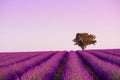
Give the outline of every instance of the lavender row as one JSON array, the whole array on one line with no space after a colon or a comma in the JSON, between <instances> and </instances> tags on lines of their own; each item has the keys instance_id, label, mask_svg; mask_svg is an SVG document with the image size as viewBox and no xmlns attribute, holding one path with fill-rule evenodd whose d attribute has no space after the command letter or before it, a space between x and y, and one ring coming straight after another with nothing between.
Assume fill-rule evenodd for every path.
<instances>
[{"instance_id":1,"label":"lavender row","mask_svg":"<svg viewBox=\"0 0 120 80\"><path fill-rule=\"evenodd\" d=\"M120 66L120 57L119 57L112 55L107 54L97 51L86 51L100 58L101 59L105 60L114 64L114 63Z\"/></svg>"},{"instance_id":2,"label":"lavender row","mask_svg":"<svg viewBox=\"0 0 120 80\"><path fill-rule=\"evenodd\" d=\"M66 53L66 51L64 52L60 52L53 56L52 58L47 61L43 63L39 66L38 66L26 73L21 77L21 80L53 80L54 77L57 71L58 67L63 59Z\"/></svg>"},{"instance_id":3,"label":"lavender row","mask_svg":"<svg viewBox=\"0 0 120 80\"><path fill-rule=\"evenodd\" d=\"M103 80L119 80L120 78L120 67L119 67L116 65L110 63L102 60L89 53L82 51L77 51L77 52L86 62L91 68L92 69L93 69L96 74Z\"/></svg>"},{"instance_id":4,"label":"lavender row","mask_svg":"<svg viewBox=\"0 0 120 80\"><path fill-rule=\"evenodd\" d=\"M115 50L108 51L110 50L104 50L100 51L103 52L107 54L115 55L120 57L120 52L116 52Z\"/></svg>"},{"instance_id":5,"label":"lavender row","mask_svg":"<svg viewBox=\"0 0 120 80\"><path fill-rule=\"evenodd\" d=\"M120 52L115 52L118 50L110 49L105 49L107 50L103 49L101 50L85 50L88 51L92 51L90 52L95 51L100 52L110 55L112 55L120 57Z\"/></svg>"},{"instance_id":6,"label":"lavender row","mask_svg":"<svg viewBox=\"0 0 120 80\"><path fill-rule=\"evenodd\" d=\"M72 51L69 53L68 60L66 63L66 66L64 74L63 72L62 80L93 80L93 76L90 76L90 75L86 69L84 67L80 60L75 52Z\"/></svg>"},{"instance_id":7,"label":"lavender row","mask_svg":"<svg viewBox=\"0 0 120 80\"><path fill-rule=\"evenodd\" d=\"M110 50L106 50L104 51L113 52L120 52L120 49L108 49Z\"/></svg>"},{"instance_id":8,"label":"lavender row","mask_svg":"<svg viewBox=\"0 0 120 80\"><path fill-rule=\"evenodd\" d=\"M102 51L107 52L110 53L108 52L112 53L116 53L120 54L120 49L103 49L98 51Z\"/></svg>"},{"instance_id":9,"label":"lavender row","mask_svg":"<svg viewBox=\"0 0 120 80\"><path fill-rule=\"evenodd\" d=\"M3 61L15 58L16 57L22 56L24 54L12 53L9 54L5 53L0 53L0 61Z\"/></svg>"},{"instance_id":10,"label":"lavender row","mask_svg":"<svg viewBox=\"0 0 120 80\"><path fill-rule=\"evenodd\" d=\"M30 59L23 62L11 65L12 66L4 67L0 68L0 80L16 80L17 77L21 77L25 72L33 68L38 65L39 65L43 62L47 60L55 54L55 51L54 53L52 52L47 52L43 54Z\"/></svg>"},{"instance_id":11,"label":"lavender row","mask_svg":"<svg viewBox=\"0 0 120 80\"><path fill-rule=\"evenodd\" d=\"M0 61L3 61L11 59L18 57L24 56L27 55L31 55L41 53L43 53L47 51L42 51L40 52L8 52L0 53Z\"/></svg>"},{"instance_id":12,"label":"lavender row","mask_svg":"<svg viewBox=\"0 0 120 80\"><path fill-rule=\"evenodd\" d=\"M17 63L30 59L39 55L40 55L40 54L40 53L28 53L30 54L26 53L28 54L24 54L20 53L23 55L17 56L15 54L15 57L9 59L9 58L6 60L1 61L0 63L0 67L2 67L12 65L16 63ZM41 56L42 54L41 52L41 54Z\"/></svg>"}]
</instances>

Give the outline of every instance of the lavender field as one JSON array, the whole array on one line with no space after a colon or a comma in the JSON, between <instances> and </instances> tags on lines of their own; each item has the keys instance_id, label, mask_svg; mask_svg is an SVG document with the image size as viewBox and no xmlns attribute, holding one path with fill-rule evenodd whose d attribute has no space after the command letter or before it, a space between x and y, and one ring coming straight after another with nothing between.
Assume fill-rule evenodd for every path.
<instances>
[{"instance_id":1,"label":"lavender field","mask_svg":"<svg viewBox=\"0 0 120 80\"><path fill-rule=\"evenodd\" d=\"M102 50L88 50L80 51L82 50L72 51L49 51L31 52L16 52L0 53L0 80L120 80L120 49L106 49Z\"/></svg>"}]
</instances>

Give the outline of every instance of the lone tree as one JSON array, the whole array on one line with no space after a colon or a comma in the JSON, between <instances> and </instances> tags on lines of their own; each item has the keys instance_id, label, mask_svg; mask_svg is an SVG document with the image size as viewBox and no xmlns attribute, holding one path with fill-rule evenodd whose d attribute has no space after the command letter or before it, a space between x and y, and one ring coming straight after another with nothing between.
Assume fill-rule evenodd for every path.
<instances>
[{"instance_id":1,"label":"lone tree","mask_svg":"<svg viewBox=\"0 0 120 80\"><path fill-rule=\"evenodd\" d=\"M89 45L94 44L94 46L97 41L94 39L96 38L95 35L86 33L78 33L77 32L76 37L77 38L73 39L73 43L74 41L76 46L77 45L81 47L83 51L85 49L87 45Z\"/></svg>"}]
</instances>

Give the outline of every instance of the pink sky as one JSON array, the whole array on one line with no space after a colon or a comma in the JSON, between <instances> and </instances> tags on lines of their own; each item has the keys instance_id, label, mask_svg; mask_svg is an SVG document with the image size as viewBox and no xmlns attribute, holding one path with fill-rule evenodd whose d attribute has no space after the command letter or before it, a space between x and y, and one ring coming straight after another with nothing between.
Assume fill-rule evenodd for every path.
<instances>
[{"instance_id":1,"label":"pink sky","mask_svg":"<svg viewBox=\"0 0 120 80\"><path fill-rule=\"evenodd\" d=\"M93 45L87 47L87 49L94 49L115 48L120 48L120 19L120 1L118 0L0 0L0 51L31 51L52 50L74 50L81 49L77 46L74 46L74 43L71 41L75 38L75 34L79 32L87 32L96 35L96 38L97 42L95 46Z\"/></svg>"}]
</instances>

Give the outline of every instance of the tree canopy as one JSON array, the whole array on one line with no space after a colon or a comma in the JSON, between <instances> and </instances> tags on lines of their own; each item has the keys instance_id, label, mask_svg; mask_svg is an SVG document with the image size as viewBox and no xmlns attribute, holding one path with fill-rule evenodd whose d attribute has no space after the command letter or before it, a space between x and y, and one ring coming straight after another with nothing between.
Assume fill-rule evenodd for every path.
<instances>
[{"instance_id":1,"label":"tree canopy","mask_svg":"<svg viewBox=\"0 0 120 80\"><path fill-rule=\"evenodd\" d=\"M76 46L77 45L81 47L83 51L85 49L86 47L87 46L93 44L94 44L94 46L97 41L94 39L96 38L95 35L86 33L77 33L75 39L73 39L73 43L74 41Z\"/></svg>"}]
</instances>

